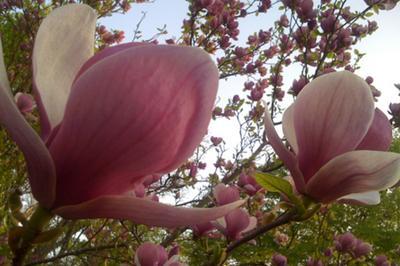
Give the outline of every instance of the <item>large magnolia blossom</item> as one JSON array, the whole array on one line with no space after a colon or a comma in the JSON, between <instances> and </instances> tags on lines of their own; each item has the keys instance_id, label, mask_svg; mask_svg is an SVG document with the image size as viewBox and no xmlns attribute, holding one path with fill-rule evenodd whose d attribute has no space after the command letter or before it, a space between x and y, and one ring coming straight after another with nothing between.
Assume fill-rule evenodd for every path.
<instances>
[{"instance_id":1,"label":"large magnolia blossom","mask_svg":"<svg viewBox=\"0 0 400 266\"><path fill-rule=\"evenodd\" d=\"M265 119L266 135L270 143L278 155L289 169L298 192L307 195L320 202L327 203L337 200L353 203L366 204L376 204L380 202L379 191L392 186L400 179L400 154L387 152L392 139L390 123L382 111L374 107L374 101L368 84L364 80L350 72L344 71L326 74L317 78L303 88L295 101L285 112L283 116L283 131L291 147L289 151L284 145L275 130L268 112Z\"/></svg>"},{"instance_id":2,"label":"large magnolia blossom","mask_svg":"<svg viewBox=\"0 0 400 266\"><path fill-rule=\"evenodd\" d=\"M126 44L108 48L94 55L94 39L96 15L89 6L73 4L54 10L41 24L35 42L33 56L33 77L41 119L42 137L38 136L21 115L12 98L1 52L0 58L0 121L21 149L26 159L32 193L42 206L66 218L107 218L130 219L138 223L171 227L206 222L222 216L238 206L239 202L211 209L177 208L149 200L133 197L129 192L147 176L166 173L178 167L190 156L205 134L210 120L218 84L218 71L209 56L200 49L187 47Z\"/></svg>"}]
</instances>

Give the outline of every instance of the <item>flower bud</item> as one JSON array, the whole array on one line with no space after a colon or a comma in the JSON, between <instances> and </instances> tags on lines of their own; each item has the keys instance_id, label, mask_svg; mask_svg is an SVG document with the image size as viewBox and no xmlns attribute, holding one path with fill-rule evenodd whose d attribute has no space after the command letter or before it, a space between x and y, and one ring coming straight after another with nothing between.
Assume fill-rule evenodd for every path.
<instances>
[{"instance_id":1,"label":"flower bud","mask_svg":"<svg viewBox=\"0 0 400 266\"><path fill-rule=\"evenodd\" d=\"M284 256L280 254L274 254L272 258L272 265L275 266L285 266L289 265L287 263L287 258Z\"/></svg>"}]
</instances>

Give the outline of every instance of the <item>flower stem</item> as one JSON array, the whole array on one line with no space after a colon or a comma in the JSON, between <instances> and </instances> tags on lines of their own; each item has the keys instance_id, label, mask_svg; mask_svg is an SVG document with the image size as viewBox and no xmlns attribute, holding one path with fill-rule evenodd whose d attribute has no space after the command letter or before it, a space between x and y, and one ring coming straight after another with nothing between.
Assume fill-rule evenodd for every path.
<instances>
[{"instance_id":1,"label":"flower stem","mask_svg":"<svg viewBox=\"0 0 400 266\"><path fill-rule=\"evenodd\" d=\"M35 239L43 230L48 224L53 216L50 211L40 206L39 205L32 215L29 220L23 227L23 233L19 238L17 247L14 251L13 265L18 266L22 265L28 252L29 252L33 245L33 242Z\"/></svg>"}]
</instances>

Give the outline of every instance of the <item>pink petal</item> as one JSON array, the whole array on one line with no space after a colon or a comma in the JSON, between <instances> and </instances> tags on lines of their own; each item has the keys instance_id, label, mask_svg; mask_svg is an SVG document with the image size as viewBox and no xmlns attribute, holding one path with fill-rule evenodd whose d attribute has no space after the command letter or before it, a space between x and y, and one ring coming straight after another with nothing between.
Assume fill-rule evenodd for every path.
<instances>
[{"instance_id":1,"label":"pink petal","mask_svg":"<svg viewBox=\"0 0 400 266\"><path fill-rule=\"evenodd\" d=\"M249 225L241 232L244 233L248 232L256 228L258 221L256 217L252 216L250 216L249 219Z\"/></svg>"},{"instance_id":2,"label":"pink petal","mask_svg":"<svg viewBox=\"0 0 400 266\"><path fill-rule=\"evenodd\" d=\"M192 227L194 234L198 236L203 236L208 232L216 228L214 226L211 222L207 222L205 223L197 224L193 226Z\"/></svg>"},{"instance_id":3,"label":"pink petal","mask_svg":"<svg viewBox=\"0 0 400 266\"><path fill-rule=\"evenodd\" d=\"M357 150L366 150L387 151L391 145L392 139L392 128L390 123L388 119L384 113L380 109L376 108L374 118L372 123L366 135L360 144L358 145Z\"/></svg>"},{"instance_id":4,"label":"pink petal","mask_svg":"<svg viewBox=\"0 0 400 266\"><path fill-rule=\"evenodd\" d=\"M102 218L127 219L139 224L145 224L151 226L172 227L187 226L205 223L223 216L242 205L245 201L239 201L219 207L211 208L190 208L176 207L144 199L134 197L118 196L104 196L76 205L65 206L54 210L54 213L58 214L63 217L69 219L85 219Z\"/></svg>"},{"instance_id":5,"label":"pink petal","mask_svg":"<svg viewBox=\"0 0 400 266\"><path fill-rule=\"evenodd\" d=\"M91 66L107 57L130 48L145 45L149 45L152 43L147 43L143 42L139 43L135 42L129 42L131 43L126 43L109 47L106 48L98 52L83 64L76 75L74 81L76 81L84 72L88 70Z\"/></svg>"},{"instance_id":6,"label":"pink petal","mask_svg":"<svg viewBox=\"0 0 400 266\"><path fill-rule=\"evenodd\" d=\"M149 242L145 242L138 247L135 253L135 263L139 266L154 266L163 265L167 260L167 253L163 247Z\"/></svg>"},{"instance_id":7,"label":"pink petal","mask_svg":"<svg viewBox=\"0 0 400 266\"><path fill-rule=\"evenodd\" d=\"M322 166L337 155L353 150L358 146L366 134L372 122L374 114L374 104L371 92L369 86L364 80L348 71L343 71L322 75L306 85L299 95L294 105L294 123L298 145L298 157L300 168L307 182L318 170Z\"/></svg>"},{"instance_id":8,"label":"pink petal","mask_svg":"<svg viewBox=\"0 0 400 266\"><path fill-rule=\"evenodd\" d=\"M210 56L200 49L188 47L148 45L127 49L101 60L86 71L74 84L66 109L65 117L57 135L49 147L56 163L58 181L57 186L58 206L74 204L105 194L120 194L139 178L151 174L162 174L177 168L191 155L206 133L211 116L218 84L218 72Z\"/></svg>"},{"instance_id":9,"label":"pink petal","mask_svg":"<svg viewBox=\"0 0 400 266\"><path fill-rule=\"evenodd\" d=\"M45 132L42 133L47 136L49 129L55 127L62 120L66 103L69 95L71 86L76 74L85 61L93 55L96 15L93 9L86 5L78 4L69 4L54 10L44 19L39 28L34 45L33 56L33 76L35 85L38 95L38 105Z\"/></svg>"},{"instance_id":10,"label":"pink petal","mask_svg":"<svg viewBox=\"0 0 400 266\"><path fill-rule=\"evenodd\" d=\"M333 201L349 194L360 193L383 190L392 186L400 179L400 154L388 152L372 151L352 151L334 158L321 168L310 180L307 184L306 189L307 194L319 201L325 203Z\"/></svg>"},{"instance_id":11,"label":"pink petal","mask_svg":"<svg viewBox=\"0 0 400 266\"><path fill-rule=\"evenodd\" d=\"M282 123L282 127L284 135L289 143L295 154L299 153L298 152L298 147L295 129L294 126L294 122L293 117L294 119L293 112L294 108L293 104L287 108L283 114Z\"/></svg>"},{"instance_id":12,"label":"pink petal","mask_svg":"<svg viewBox=\"0 0 400 266\"><path fill-rule=\"evenodd\" d=\"M387 2L382 4L382 5L385 10L390 10L396 7L396 2L393 0L387 0L389 1L385 1Z\"/></svg>"},{"instance_id":13,"label":"pink petal","mask_svg":"<svg viewBox=\"0 0 400 266\"><path fill-rule=\"evenodd\" d=\"M246 229L249 226L250 222L250 218L248 213L243 209L236 209L231 212L225 216L226 225L226 229L225 233L227 237L227 238L232 239L231 240L240 238L240 233Z\"/></svg>"},{"instance_id":14,"label":"pink petal","mask_svg":"<svg viewBox=\"0 0 400 266\"><path fill-rule=\"evenodd\" d=\"M47 149L41 139L26 121L16 106L8 88L3 86L4 83L8 87L8 80L3 79L7 75L1 72L5 69L3 61L3 55L1 47L0 48L0 123L7 129L7 130L11 137L17 144L24 155L27 165L30 183L34 197L38 200L43 207L49 208L54 201L55 193L55 171L52 159Z\"/></svg>"},{"instance_id":15,"label":"pink petal","mask_svg":"<svg viewBox=\"0 0 400 266\"><path fill-rule=\"evenodd\" d=\"M217 203L219 206L223 205L239 200L240 198L239 192L237 188L232 186L226 186L223 184L218 184L218 185L214 187L213 193Z\"/></svg>"},{"instance_id":16,"label":"pink petal","mask_svg":"<svg viewBox=\"0 0 400 266\"><path fill-rule=\"evenodd\" d=\"M338 202L347 204L356 205L376 205L380 203L380 195L378 191L368 191L370 192L356 193L346 195L337 200L339 201Z\"/></svg>"},{"instance_id":17,"label":"pink petal","mask_svg":"<svg viewBox=\"0 0 400 266\"><path fill-rule=\"evenodd\" d=\"M304 180L302 174L299 169L297 159L289 150L285 147L276 131L270 116L267 105L264 103L265 109L264 121L265 125L265 133L269 143L272 147L278 156L289 170L291 173L297 189L298 191L303 192L305 185Z\"/></svg>"}]
</instances>

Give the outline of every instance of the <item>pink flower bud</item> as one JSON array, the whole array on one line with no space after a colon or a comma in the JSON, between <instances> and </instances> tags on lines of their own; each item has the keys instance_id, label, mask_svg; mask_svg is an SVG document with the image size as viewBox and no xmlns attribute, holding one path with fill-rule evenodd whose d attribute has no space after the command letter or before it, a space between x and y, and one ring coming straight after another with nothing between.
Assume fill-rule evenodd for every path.
<instances>
[{"instance_id":1,"label":"pink flower bud","mask_svg":"<svg viewBox=\"0 0 400 266\"><path fill-rule=\"evenodd\" d=\"M291 92L295 95L297 96L304 87L308 82L305 77L302 76L298 79L300 80L294 80L292 84Z\"/></svg>"},{"instance_id":2,"label":"pink flower bud","mask_svg":"<svg viewBox=\"0 0 400 266\"><path fill-rule=\"evenodd\" d=\"M389 266L390 264L385 255L378 255L380 256L376 256L375 261L375 266Z\"/></svg>"},{"instance_id":3,"label":"pink flower bud","mask_svg":"<svg viewBox=\"0 0 400 266\"><path fill-rule=\"evenodd\" d=\"M280 254L274 254L272 258L272 265L275 266L285 266L289 265L287 263L287 258L284 256Z\"/></svg>"},{"instance_id":4,"label":"pink flower bud","mask_svg":"<svg viewBox=\"0 0 400 266\"><path fill-rule=\"evenodd\" d=\"M400 103L390 103L389 107L390 113L391 115L396 116L400 116Z\"/></svg>"},{"instance_id":5,"label":"pink flower bud","mask_svg":"<svg viewBox=\"0 0 400 266\"><path fill-rule=\"evenodd\" d=\"M372 84L374 80L371 76L369 76L365 79L368 84Z\"/></svg>"},{"instance_id":6,"label":"pink flower bud","mask_svg":"<svg viewBox=\"0 0 400 266\"><path fill-rule=\"evenodd\" d=\"M354 235L352 233L348 232L346 233L345 233L336 237L335 243L335 247L337 251L342 252L347 252L352 251L356 244L356 239Z\"/></svg>"},{"instance_id":7,"label":"pink flower bud","mask_svg":"<svg viewBox=\"0 0 400 266\"><path fill-rule=\"evenodd\" d=\"M216 137L212 136L210 139L211 141L214 146L217 146L224 140L220 137Z\"/></svg>"},{"instance_id":8,"label":"pink flower bud","mask_svg":"<svg viewBox=\"0 0 400 266\"><path fill-rule=\"evenodd\" d=\"M333 254L333 250L330 248L326 249L324 252L324 256L329 257L331 257Z\"/></svg>"},{"instance_id":9,"label":"pink flower bud","mask_svg":"<svg viewBox=\"0 0 400 266\"><path fill-rule=\"evenodd\" d=\"M232 97L232 101L235 105L236 104L240 101L240 99L239 95L234 95L233 99Z\"/></svg>"},{"instance_id":10,"label":"pink flower bud","mask_svg":"<svg viewBox=\"0 0 400 266\"><path fill-rule=\"evenodd\" d=\"M312 258L308 258L307 263L306 265L309 266L324 266L323 262L321 260Z\"/></svg>"},{"instance_id":11,"label":"pink flower bud","mask_svg":"<svg viewBox=\"0 0 400 266\"><path fill-rule=\"evenodd\" d=\"M327 17L322 19L321 22L321 27L325 33L330 33L334 31L336 27L336 16L332 15L330 15Z\"/></svg>"},{"instance_id":12,"label":"pink flower bud","mask_svg":"<svg viewBox=\"0 0 400 266\"><path fill-rule=\"evenodd\" d=\"M372 251L372 245L368 243L361 241L363 240L357 239L354 250L353 249L353 254L355 258L359 258L363 256L365 256Z\"/></svg>"},{"instance_id":13,"label":"pink flower bud","mask_svg":"<svg viewBox=\"0 0 400 266\"><path fill-rule=\"evenodd\" d=\"M283 27L288 27L289 25L289 21L286 15L285 14L281 16L279 21L279 25Z\"/></svg>"}]
</instances>

